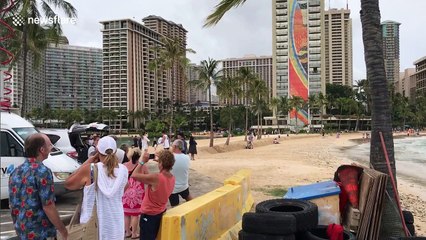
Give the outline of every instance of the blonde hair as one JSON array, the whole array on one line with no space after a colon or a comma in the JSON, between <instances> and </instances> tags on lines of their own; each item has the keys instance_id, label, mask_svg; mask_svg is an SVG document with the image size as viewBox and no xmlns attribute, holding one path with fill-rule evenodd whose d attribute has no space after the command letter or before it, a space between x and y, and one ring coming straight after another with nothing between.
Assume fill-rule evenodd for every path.
<instances>
[{"instance_id":1,"label":"blonde hair","mask_svg":"<svg viewBox=\"0 0 426 240\"><path fill-rule=\"evenodd\" d=\"M118 159L116 155L112 150L113 149L107 149L106 152L105 165L107 169L107 173L108 177L114 178L116 177L114 173L114 170L117 166L118 168Z\"/></svg>"}]
</instances>

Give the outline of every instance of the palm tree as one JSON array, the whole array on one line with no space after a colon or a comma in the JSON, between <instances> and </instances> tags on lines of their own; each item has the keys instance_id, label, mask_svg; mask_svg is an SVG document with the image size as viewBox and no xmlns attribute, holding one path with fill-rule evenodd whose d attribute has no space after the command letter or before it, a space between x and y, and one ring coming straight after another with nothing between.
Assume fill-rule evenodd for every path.
<instances>
[{"instance_id":1,"label":"palm tree","mask_svg":"<svg viewBox=\"0 0 426 240\"><path fill-rule=\"evenodd\" d=\"M262 134L262 121L263 115L262 115L265 108L267 108L266 100L268 95L268 90L265 82L257 78L257 79L252 82L251 83L249 87L249 96L253 99L254 109L258 119L258 134L257 138L261 140ZM259 128L260 125L260 130Z\"/></svg>"},{"instance_id":2,"label":"palm tree","mask_svg":"<svg viewBox=\"0 0 426 240\"><path fill-rule=\"evenodd\" d=\"M247 141L248 129L248 116L249 104L251 101L250 90L249 88L251 85L257 78L250 69L246 67L243 67L238 70L238 76L240 84L242 84L243 88L245 113L245 139L243 140Z\"/></svg>"},{"instance_id":3,"label":"palm tree","mask_svg":"<svg viewBox=\"0 0 426 240\"><path fill-rule=\"evenodd\" d=\"M291 109L290 102L289 104L289 99L287 97L281 96L279 99L278 112L283 115L285 115L288 119L288 114Z\"/></svg>"},{"instance_id":4,"label":"palm tree","mask_svg":"<svg viewBox=\"0 0 426 240\"><path fill-rule=\"evenodd\" d=\"M290 104L291 110L292 108L295 114L295 127L296 127L295 131L298 132L298 113L301 108L302 108L305 103L305 101L302 97L293 95L290 99L289 102L289 106Z\"/></svg>"},{"instance_id":5,"label":"palm tree","mask_svg":"<svg viewBox=\"0 0 426 240\"><path fill-rule=\"evenodd\" d=\"M326 95L324 95L321 91L318 95L317 100L317 105L320 111L321 130L322 133L323 127L323 117L325 108L328 104L328 101Z\"/></svg>"},{"instance_id":6,"label":"palm tree","mask_svg":"<svg viewBox=\"0 0 426 240\"><path fill-rule=\"evenodd\" d=\"M308 120L310 128L312 124L312 113L314 109L318 109L317 99L317 95L313 94L312 94L308 96L308 101L306 103L308 110Z\"/></svg>"},{"instance_id":7,"label":"palm tree","mask_svg":"<svg viewBox=\"0 0 426 240\"><path fill-rule=\"evenodd\" d=\"M197 88L203 90L208 90L209 100L210 123L210 142L209 147L213 147L214 136L213 127L213 110L212 103L211 99L212 99L211 85L216 83L215 82L219 79L221 73L222 72L218 70L218 66L219 62L211 58L207 59L209 60L203 60L201 63L201 68L199 71L199 78L200 79L191 81L190 84L191 84Z\"/></svg>"},{"instance_id":8,"label":"palm tree","mask_svg":"<svg viewBox=\"0 0 426 240\"><path fill-rule=\"evenodd\" d=\"M369 88L371 92L371 127L370 154L370 162L374 169L387 174L391 174L387 170L386 157L389 161L391 166L391 173L395 176L396 171L394 151L394 145L392 131L392 125L390 99L389 92L387 86L388 82L386 76L383 53L382 36L380 21L380 17L379 0L361 0L361 9L360 14L363 33L364 52L367 72L367 78L369 82ZM394 196L394 191L390 180L385 188L391 196ZM384 154L385 149L382 148L380 132L383 135L386 154ZM389 214L389 218L395 217L396 214ZM384 210L384 216L388 212Z\"/></svg>"},{"instance_id":9,"label":"palm tree","mask_svg":"<svg viewBox=\"0 0 426 240\"><path fill-rule=\"evenodd\" d=\"M238 79L238 78L225 77L225 78L220 79L217 84L217 93L220 97L224 99L228 106L229 117L228 130L228 136L225 145L229 145L231 135L232 119L232 100L234 97L239 98L241 95L242 90L241 89L241 85Z\"/></svg>"},{"instance_id":10,"label":"palm tree","mask_svg":"<svg viewBox=\"0 0 426 240\"><path fill-rule=\"evenodd\" d=\"M338 131L340 131L341 123L341 119L343 115L343 112L347 105L347 98L337 98L335 102L336 106L340 111L340 113L338 125Z\"/></svg>"},{"instance_id":11,"label":"palm tree","mask_svg":"<svg viewBox=\"0 0 426 240\"><path fill-rule=\"evenodd\" d=\"M272 115L275 115L277 124L278 132L280 132L280 129L278 119L278 109L280 101L280 99L275 97L271 99L269 103L269 107L273 112L274 114Z\"/></svg>"},{"instance_id":12,"label":"palm tree","mask_svg":"<svg viewBox=\"0 0 426 240\"><path fill-rule=\"evenodd\" d=\"M59 41L59 37L62 33L62 29L60 23L54 23L48 26L42 26L24 21L22 26L21 32L18 36L19 47L14 48L13 53L18 60L22 53L23 66L22 97L21 115L24 116L26 113L26 96L27 92L26 88L27 78L27 57L29 52L33 54L35 61L39 57L41 52L48 46L48 40L53 40L57 43ZM59 10L64 12L66 16L70 18L77 17L76 9L68 2L64 0L26 0L22 1L17 1L15 6L12 10L13 15L19 14L23 19L34 18L40 18L42 15L39 9L40 7L44 16L50 18L57 16L57 13L52 9L52 5Z\"/></svg>"},{"instance_id":13,"label":"palm tree","mask_svg":"<svg viewBox=\"0 0 426 240\"><path fill-rule=\"evenodd\" d=\"M173 105L176 101L175 94L175 77L181 74L185 81L186 75L186 68L189 62L189 61L186 57L187 52L191 53L195 53L195 51L191 49L186 49L183 43L179 39L175 38L168 38L164 37L162 40L163 45L154 48L155 52L157 53L157 57L153 61L149 62L149 68L152 70L168 71L168 75L170 76L170 99ZM174 110L172 106L170 117L170 123L169 130L170 136L173 132L173 112Z\"/></svg>"}]
</instances>

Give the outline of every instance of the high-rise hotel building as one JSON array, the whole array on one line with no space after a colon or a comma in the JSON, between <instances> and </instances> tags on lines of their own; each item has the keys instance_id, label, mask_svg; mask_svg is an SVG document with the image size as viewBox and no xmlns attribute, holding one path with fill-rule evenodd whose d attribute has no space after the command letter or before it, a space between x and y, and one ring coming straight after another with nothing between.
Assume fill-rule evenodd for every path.
<instances>
[{"instance_id":1,"label":"high-rise hotel building","mask_svg":"<svg viewBox=\"0 0 426 240\"><path fill-rule=\"evenodd\" d=\"M400 23L393 21L385 21L381 23L383 45L384 61L385 65L386 77L389 83L393 84L399 80L400 68L400 63L399 40L399 27Z\"/></svg>"},{"instance_id":2,"label":"high-rise hotel building","mask_svg":"<svg viewBox=\"0 0 426 240\"><path fill-rule=\"evenodd\" d=\"M102 102L103 108L107 108L116 110L123 109L129 112L141 111L146 108L153 112L156 109L157 101L162 101L169 96L167 85L166 73L162 72L151 71L148 67L149 61L156 57L154 48L162 46L160 35L136 21L127 19L100 22L103 24L103 67ZM123 116L121 120L128 119ZM114 123L109 124L114 126Z\"/></svg>"},{"instance_id":3,"label":"high-rise hotel building","mask_svg":"<svg viewBox=\"0 0 426 240\"><path fill-rule=\"evenodd\" d=\"M190 104L195 104L199 102L204 102L208 101L208 95L206 90L200 89L195 86L190 85L188 86L187 87L187 100L186 102ZM187 66L187 71L186 75L189 82L199 80L199 73L203 66L192 63Z\"/></svg>"},{"instance_id":4,"label":"high-rise hotel building","mask_svg":"<svg viewBox=\"0 0 426 240\"><path fill-rule=\"evenodd\" d=\"M148 28L168 38L173 39L180 41L182 48L185 49L187 45L186 40L186 36L187 32L181 24L177 24L171 21L166 20L161 17L153 15L143 18L144 25ZM186 102L186 88L184 76L185 74L184 72L185 70L175 67L170 74L171 79L169 80L173 80L173 85L170 89L172 95L170 98L171 101L176 102ZM170 86L171 84L172 81L170 81Z\"/></svg>"},{"instance_id":5,"label":"high-rise hotel building","mask_svg":"<svg viewBox=\"0 0 426 240\"><path fill-rule=\"evenodd\" d=\"M103 107L116 110L120 109L132 112L141 111L146 108L152 112L157 110L158 106L157 103L166 99L172 99L173 93L176 101L180 99L180 95L172 92L177 88L171 85L170 71L150 71L148 63L158 57L158 53L155 48L163 47L162 38L167 37L158 32L154 25L155 21L147 21L147 26L133 20L127 19L102 21L103 27L103 82L102 86L103 92ZM110 123L113 127L117 127L118 123ZM121 120L126 121L127 117L122 116ZM179 85L179 79L174 83Z\"/></svg>"},{"instance_id":6,"label":"high-rise hotel building","mask_svg":"<svg viewBox=\"0 0 426 240\"><path fill-rule=\"evenodd\" d=\"M352 21L350 17L350 9L330 9L325 12L324 26L325 32L324 38L325 46L325 64L324 66L325 78L328 83L351 86L353 81L352 32Z\"/></svg>"},{"instance_id":7,"label":"high-rise hotel building","mask_svg":"<svg viewBox=\"0 0 426 240\"><path fill-rule=\"evenodd\" d=\"M45 51L45 58L46 62L45 66L46 88L46 102L52 108L65 109L69 110L79 108L81 109L96 110L100 109L102 105L102 49L96 48L73 46L66 44L50 44Z\"/></svg>"},{"instance_id":8,"label":"high-rise hotel building","mask_svg":"<svg viewBox=\"0 0 426 240\"><path fill-rule=\"evenodd\" d=\"M223 73L226 77L236 77L240 69L241 68L245 67L251 70L252 73L256 75L262 80L264 81L268 89L268 99L272 99L272 56L263 56L257 57L254 55L248 55L241 58L230 58L221 60L222 65ZM246 104L244 98L238 98L234 97L232 104Z\"/></svg>"},{"instance_id":9,"label":"high-rise hotel building","mask_svg":"<svg viewBox=\"0 0 426 240\"><path fill-rule=\"evenodd\" d=\"M307 101L309 95L321 92L325 92L324 50L324 41L323 37L324 29L322 23L324 19L324 0L273 0L273 70L273 96L285 96L291 98L298 95ZM290 121L293 125L296 122L300 125L309 124L309 118L307 109L302 109L297 112L297 121L296 120L296 112L294 109L290 114Z\"/></svg>"}]
</instances>

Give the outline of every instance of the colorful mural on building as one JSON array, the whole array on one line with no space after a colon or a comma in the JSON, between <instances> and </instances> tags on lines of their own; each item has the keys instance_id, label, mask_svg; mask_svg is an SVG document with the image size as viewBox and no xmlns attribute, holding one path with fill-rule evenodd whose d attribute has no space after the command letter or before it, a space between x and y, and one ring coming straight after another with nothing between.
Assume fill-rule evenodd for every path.
<instances>
[{"instance_id":1,"label":"colorful mural on building","mask_svg":"<svg viewBox=\"0 0 426 240\"><path fill-rule=\"evenodd\" d=\"M306 102L308 98L308 28L307 24L308 20L308 7L306 1L300 4L299 0L288 0L289 12L289 65L289 97L297 96L302 97ZM309 125L307 109L300 109L296 112L294 108L290 113L290 121L299 125Z\"/></svg>"}]
</instances>

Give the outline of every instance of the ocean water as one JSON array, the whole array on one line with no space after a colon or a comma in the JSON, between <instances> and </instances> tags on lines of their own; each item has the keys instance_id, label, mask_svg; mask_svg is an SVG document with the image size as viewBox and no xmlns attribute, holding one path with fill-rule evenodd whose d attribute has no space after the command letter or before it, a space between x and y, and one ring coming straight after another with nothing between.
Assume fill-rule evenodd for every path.
<instances>
[{"instance_id":1,"label":"ocean water","mask_svg":"<svg viewBox=\"0 0 426 240\"><path fill-rule=\"evenodd\" d=\"M398 177L402 177L408 180L410 180L423 185L426 185L426 137L406 137L408 138L394 139L394 145L395 155L397 174ZM348 158L355 161L359 161L368 166L370 149L370 143L364 143L346 150L345 152Z\"/></svg>"}]
</instances>

